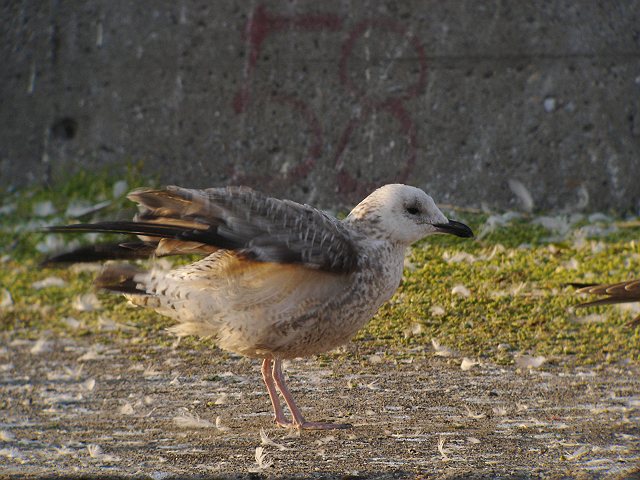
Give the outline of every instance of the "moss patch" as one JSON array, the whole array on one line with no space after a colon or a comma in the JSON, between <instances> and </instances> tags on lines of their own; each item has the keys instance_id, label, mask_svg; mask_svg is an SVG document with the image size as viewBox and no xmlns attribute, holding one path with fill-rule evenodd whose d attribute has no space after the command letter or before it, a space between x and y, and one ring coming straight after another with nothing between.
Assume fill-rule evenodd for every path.
<instances>
[{"instance_id":1,"label":"moss patch","mask_svg":"<svg viewBox=\"0 0 640 480\"><path fill-rule=\"evenodd\" d=\"M562 227L562 218L555 221L563 228L560 233L538 218L500 218L500 222L485 214L458 212L451 215L471 225L482 237L476 240L461 240L446 236L429 238L412 249L402 284L394 297L356 337L356 342L365 349L430 352L432 338L468 357L508 363L519 353L528 353L580 364L625 361L640 362L640 328L626 325L635 314L616 307L603 307L573 311L578 300L567 282L611 282L629 279L640 270L640 226L636 220L626 222L596 217L566 218L570 227ZM94 273L38 267L38 263L46 256L47 236L37 231L42 225L75 221L64 214L73 202L110 203L102 209L80 219L87 222L103 218L130 218L135 209L122 196L113 196L115 179L103 174L79 174L63 184L49 188L16 192L2 192L0 235L0 290L9 291L14 303L0 308L0 328L13 336L36 338L49 331L68 336L97 335L106 343L114 335L144 337L154 344L173 342L172 336L158 332L170 325L170 321L152 312L130 308L120 296L98 293L101 310L81 312L74 307L76 297L92 290L91 284ZM65 285L34 289L33 283L53 276L61 278ZM153 184L132 170L126 181L130 188ZM33 212L41 202L51 202L50 214L39 217ZM93 237L75 236L61 241L93 242ZM197 348L203 341L188 340Z\"/></svg>"}]
</instances>

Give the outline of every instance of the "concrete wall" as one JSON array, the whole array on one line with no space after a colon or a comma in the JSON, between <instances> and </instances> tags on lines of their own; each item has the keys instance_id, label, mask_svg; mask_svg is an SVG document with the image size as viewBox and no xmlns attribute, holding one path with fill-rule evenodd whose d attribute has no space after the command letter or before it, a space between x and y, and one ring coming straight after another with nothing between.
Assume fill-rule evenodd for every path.
<instances>
[{"instance_id":1,"label":"concrete wall","mask_svg":"<svg viewBox=\"0 0 640 480\"><path fill-rule=\"evenodd\" d=\"M124 168L128 162L143 161L147 172L157 173L163 182L203 187L242 182L267 192L326 206L352 204L374 186L398 180L425 188L438 202L498 208L524 208L508 183L517 179L531 194L535 209L640 211L640 1L478 1L213 1L25 0L4 2L1 8L0 175L4 185L51 181L79 168Z\"/></svg>"}]
</instances>

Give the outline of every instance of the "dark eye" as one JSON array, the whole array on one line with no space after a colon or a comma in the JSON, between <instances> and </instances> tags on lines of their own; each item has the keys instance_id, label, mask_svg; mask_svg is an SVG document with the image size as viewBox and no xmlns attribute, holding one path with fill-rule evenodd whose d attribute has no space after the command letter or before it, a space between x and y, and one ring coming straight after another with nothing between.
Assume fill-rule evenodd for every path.
<instances>
[{"instance_id":1,"label":"dark eye","mask_svg":"<svg viewBox=\"0 0 640 480\"><path fill-rule=\"evenodd\" d=\"M409 214L413 215L417 215L419 213L419 209L416 207L407 207L406 210Z\"/></svg>"}]
</instances>

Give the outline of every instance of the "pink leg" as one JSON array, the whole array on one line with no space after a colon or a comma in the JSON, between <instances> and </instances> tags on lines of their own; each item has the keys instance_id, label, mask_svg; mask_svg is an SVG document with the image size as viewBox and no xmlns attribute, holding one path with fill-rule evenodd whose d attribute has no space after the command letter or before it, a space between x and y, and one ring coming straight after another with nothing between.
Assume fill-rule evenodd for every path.
<instances>
[{"instance_id":1,"label":"pink leg","mask_svg":"<svg viewBox=\"0 0 640 480\"><path fill-rule=\"evenodd\" d=\"M279 400L275 384L272 375L272 360L266 357L263 361L261 371L264 382L267 388L274 412L274 420L279 426L290 427L292 424L285 416Z\"/></svg>"},{"instance_id":2,"label":"pink leg","mask_svg":"<svg viewBox=\"0 0 640 480\"><path fill-rule=\"evenodd\" d=\"M300 410L296 404L285 382L284 376L282 372L280 359L274 359L273 364L272 377L278 389L282 395L292 415L293 419L292 426L301 429L344 429L351 428L351 425L347 424L322 423L314 422L307 422L304 418Z\"/></svg>"}]
</instances>

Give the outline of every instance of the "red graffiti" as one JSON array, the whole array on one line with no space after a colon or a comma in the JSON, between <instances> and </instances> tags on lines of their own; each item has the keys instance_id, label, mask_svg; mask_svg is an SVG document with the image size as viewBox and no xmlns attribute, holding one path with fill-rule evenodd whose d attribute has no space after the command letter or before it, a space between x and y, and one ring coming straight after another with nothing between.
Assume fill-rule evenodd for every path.
<instances>
[{"instance_id":1,"label":"red graffiti","mask_svg":"<svg viewBox=\"0 0 640 480\"><path fill-rule=\"evenodd\" d=\"M239 92L234 97L233 104L235 112L240 113L244 111L250 99L249 97L250 79L256 66L263 43L269 35L288 30L316 31L321 30L339 31L342 27L342 20L337 15L301 15L289 17L272 15L268 14L264 6L258 6L249 19L244 34L249 45L248 60L245 65L244 82Z\"/></svg>"},{"instance_id":2,"label":"red graffiti","mask_svg":"<svg viewBox=\"0 0 640 480\"><path fill-rule=\"evenodd\" d=\"M320 158L322 151L323 137L321 125L314 113L307 103L292 96L278 96L265 97L264 102L273 102L280 105L289 107L293 112L301 117L308 127L313 137L305 158L301 163L294 167L289 169L286 173L268 177L256 175L247 174L234 170L230 172L231 181L240 184L259 184L272 186L279 186L294 180L306 177L315 165L316 161Z\"/></svg>"},{"instance_id":3,"label":"red graffiti","mask_svg":"<svg viewBox=\"0 0 640 480\"><path fill-rule=\"evenodd\" d=\"M357 99L361 107L346 125L336 144L332 160L336 171L337 191L346 199L356 199L378 186L361 180L349 172L344 160L345 151L351 141L355 130L374 114L385 113L398 125L398 132L405 140L408 151L405 158L399 162L399 168L393 181L405 182L415 166L418 146L416 125L405 107L405 102L421 94L426 84L427 67L425 50L417 37L409 34L404 26L388 17L361 21L351 29L342 45L337 71L340 83L344 88L345 93ZM324 153L323 130L320 122L308 102L293 95L254 95L251 91L253 77L264 44L271 35L292 30L307 32L325 31L338 33L343 31L345 21L341 17L331 14L277 15L268 12L264 6L258 6L251 15L244 31L244 39L249 48L241 85L233 100L234 111L241 115L256 102L265 103L273 102L286 107L303 120L312 138L302 162L283 173L267 176L248 175L234 169L231 173L232 181L276 187L307 176ZM354 50L362 39L368 37L373 32L384 33L397 36L414 51L417 65L417 78L413 83L396 88L381 99L378 92L367 92L365 81L356 81L354 73L349 69Z\"/></svg>"}]
</instances>

